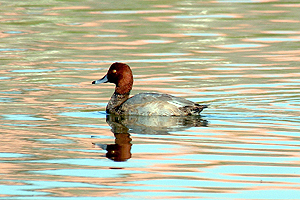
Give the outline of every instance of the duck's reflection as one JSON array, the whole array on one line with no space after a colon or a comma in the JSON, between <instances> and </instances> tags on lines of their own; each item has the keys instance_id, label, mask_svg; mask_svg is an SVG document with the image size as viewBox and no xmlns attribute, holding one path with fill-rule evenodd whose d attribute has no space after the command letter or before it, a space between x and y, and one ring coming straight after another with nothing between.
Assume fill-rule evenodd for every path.
<instances>
[{"instance_id":1,"label":"duck's reflection","mask_svg":"<svg viewBox=\"0 0 300 200\"><path fill-rule=\"evenodd\" d=\"M115 161L125 161L131 158L131 145L132 147L130 135L128 132L130 130L124 125L122 123L122 117L113 115L107 115L106 120L106 121L112 129L110 130L114 133L115 139L115 144L105 144L95 143L95 145L107 151L106 156L108 158Z\"/></svg>"},{"instance_id":2,"label":"duck's reflection","mask_svg":"<svg viewBox=\"0 0 300 200\"><path fill-rule=\"evenodd\" d=\"M107 115L106 121L112 129L111 129L114 134L115 138L115 144L107 144L95 143L93 144L107 151L106 156L108 158L115 161L126 161L131 158L131 146L132 146L129 132L139 134L154 134L165 135L175 131L182 131L188 128L193 127L207 126L208 122L204 120L199 116L170 117L160 116L127 116Z\"/></svg>"}]
</instances>

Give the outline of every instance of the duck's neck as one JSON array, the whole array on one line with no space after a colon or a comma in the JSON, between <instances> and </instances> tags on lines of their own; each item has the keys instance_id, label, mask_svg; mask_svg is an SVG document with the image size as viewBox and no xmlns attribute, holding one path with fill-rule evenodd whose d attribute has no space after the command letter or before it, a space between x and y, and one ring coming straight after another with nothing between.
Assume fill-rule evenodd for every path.
<instances>
[{"instance_id":1,"label":"duck's neck","mask_svg":"<svg viewBox=\"0 0 300 200\"><path fill-rule=\"evenodd\" d=\"M120 106L126 101L129 97L130 92L124 94L120 94L116 92L115 91L107 105L106 110L107 113L114 114L121 114Z\"/></svg>"}]
</instances>

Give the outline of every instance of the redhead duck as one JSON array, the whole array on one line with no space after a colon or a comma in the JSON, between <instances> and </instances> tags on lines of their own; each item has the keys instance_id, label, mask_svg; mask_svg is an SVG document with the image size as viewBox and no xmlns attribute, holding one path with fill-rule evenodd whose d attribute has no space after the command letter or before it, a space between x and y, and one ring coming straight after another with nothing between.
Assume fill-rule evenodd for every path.
<instances>
[{"instance_id":1,"label":"redhead duck","mask_svg":"<svg viewBox=\"0 0 300 200\"><path fill-rule=\"evenodd\" d=\"M130 92L132 88L133 82L133 77L132 72L130 68L127 64L121 63L116 62L111 65L106 75L102 78L98 80L92 82L92 84L97 84L110 82L116 85L114 94L112 96L106 108L106 112L110 114L121 115L140 115L149 116L153 115L168 116L178 116L197 115L205 108L207 108L207 105L200 105L198 104L180 97L176 97L168 94L147 92L148 93L140 93L131 97L129 97Z\"/></svg>"}]
</instances>

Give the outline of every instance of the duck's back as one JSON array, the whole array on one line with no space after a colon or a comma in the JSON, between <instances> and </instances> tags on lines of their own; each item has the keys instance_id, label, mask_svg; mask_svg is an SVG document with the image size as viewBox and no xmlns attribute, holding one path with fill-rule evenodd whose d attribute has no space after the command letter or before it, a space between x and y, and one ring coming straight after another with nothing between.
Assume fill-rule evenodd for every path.
<instances>
[{"instance_id":1,"label":"duck's back","mask_svg":"<svg viewBox=\"0 0 300 200\"><path fill-rule=\"evenodd\" d=\"M200 113L203 109L207 107L206 105L200 105L193 102L180 97L176 97L171 95L160 93L140 93L130 98L122 104L121 109L123 114L134 115L147 115L145 116L153 115L170 116L175 115L173 116L186 115L196 115Z\"/></svg>"}]
</instances>

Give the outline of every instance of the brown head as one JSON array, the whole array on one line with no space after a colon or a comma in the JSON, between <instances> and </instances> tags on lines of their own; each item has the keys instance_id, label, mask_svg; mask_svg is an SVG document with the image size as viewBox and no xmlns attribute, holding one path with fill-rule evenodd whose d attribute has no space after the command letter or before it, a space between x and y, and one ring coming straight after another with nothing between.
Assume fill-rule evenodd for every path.
<instances>
[{"instance_id":1,"label":"brown head","mask_svg":"<svg viewBox=\"0 0 300 200\"><path fill-rule=\"evenodd\" d=\"M133 77L132 72L130 68L127 64L121 63L116 62L111 65L107 73L103 78L92 82L92 84L97 84L104 83L108 82L113 83L116 85L115 92L119 94L126 94L130 92L132 88L133 82Z\"/></svg>"}]
</instances>

